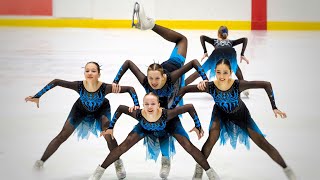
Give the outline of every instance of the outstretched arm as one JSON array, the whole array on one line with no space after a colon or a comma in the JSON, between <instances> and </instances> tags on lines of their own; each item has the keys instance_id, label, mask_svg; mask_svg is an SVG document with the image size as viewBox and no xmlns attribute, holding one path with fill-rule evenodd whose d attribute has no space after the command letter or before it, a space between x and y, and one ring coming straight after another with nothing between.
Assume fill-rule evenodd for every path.
<instances>
[{"instance_id":1,"label":"outstretched arm","mask_svg":"<svg viewBox=\"0 0 320 180\"><path fill-rule=\"evenodd\" d=\"M191 92L191 93L198 92L207 92L208 87L208 83L206 83L205 90L202 90L198 89L197 85L189 85L184 87L180 89L173 102L169 109L171 109L175 108L178 104L179 102L185 94Z\"/></svg>"},{"instance_id":2,"label":"outstretched arm","mask_svg":"<svg viewBox=\"0 0 320 180\"><path fill-rule=\"evenodd\" d=\"M26 103L27 102L29 101L34 102L36 103L38 108L39 108L39 98L48 91L57 86L61 86L62 87L71 89L77 91L78 89L78 83L77 81L71 82L58 79L55 79L48 84L36 94L33 96L29 96L25 98Z\"/></svg>"},{"instance_id":3,"label":"outstretched arm","mask_svg":"<svg viewBox=\"0 0 320 180\"><path fill-rule=\"evenodd\" d=\"M114 127L116 122L122 114L123 113L128 115L136 119L136 111L130 112L129 111L129 107L124 105L120 105L115 112L111 121L110 122L108 129L113 129Z\"/></svg>"},{"instance_id":4,"label":"outstretched arm","mask_svg":"<svg viewBox=\"0 0 320 180\"><path fill-rule=\"evenodd\" d=\"M121 115L123 113L124 113L134 118L136 118L136 111L130 112L129 113L129 108L128 106L120 105L117 109L113 116L112 120L110 122L108 129L104 130L106 131L101 132L100 136L103 136L109 134L111 135L112 139L114 139L113 133L113 129L117 120Z\"/></svg>"},{"instance_id":5,"label":"outstretched arm","mask_svg":"<svg viewBox=\"0 0 320 180\"><path fill-rule=\"evenodd\" d=\"M247 89L254 89L261 88L265 89L266 92L269 98L272 108L273 109L277 109L274 96L273 90L270 82L264 81L250 81L240 80L239 83L239 88L240 92L241 92Z\"/></svg>"},{"instance_id":6,"label":"outstretched arm","mask_svg":"<svg viewBox=\"0 0 320 180\"><path fill-rule=\"evenodd\" d=\"M48 84L41 90L35 95L34 94L33 98L39 98L45 93L51 89L57 86L59 86L70 89L77 91L78 87L78 82L76 81L73 82L61 80L59 79L55 79Z\"/></svg>"},{"instance_id":7,"label":"outstretched arm","mask_svg":"<svg viewBox=\"0 0 320 180\"><path fill-rule=\"evenodd\" d=\"M204 80L208 80L208 79L204 71L204 70L198 61L198 60L195 59L191 61L186 64L180 68L172 72L171 75L172 82L174 82L184 74L193 68L196 69L196 70L202 78Z\"/></svg>"},{"instance_id":8,"label":"outstretched arm","mask_svg":"<svg viewBox=\"0 0 320 180\"><path fill-rule=\"evenodd\" d=\"M134 106L140 107L138 99L136 92L134 88L130 86L121 86L121 89L119 93L129 93L133 100L134 104ZM112 91L112 86L111 84L107 84L106 89L106 94L113 92Z\"/></svg>"},{"instance_id":9,"label":"outstretched arm","mask_svg":"<svg viewBox=\"0 0 320 180\"><path fill-rule=\"evenodd\" d=\"M215 39L207 37L208 36L202 35L200 37L200 41L204 51L204 53L207 53L207 51L205 43L206 42L210 43L210 44L214 45L214 41Z\"/></svg>"},{"instance_id":10,"label":"outstretched arm","mask_svg":"<svg viewBox=\"0 0 320 180\"><path fill-rule=\"evenodd\" d=\"M137 66L130 60L126 60L119 70L113 82L117 84L118 84L121 78L125 72L126 72L129 68L136 77L140 83L141 84L143 84L145 77L146 77L145 74L143 74Z\"/></svg>"},{"instance_id":11,"label":"outstretched arm","mask_svg":"<svg viewBox=\"0 0 320 180\"><path fill-rule=\"evenodd\" d=\"M168 119L169 120L181 114L188 112L193 119L195 124L195 127L190 131L196 131L197 135L198 135L199 139L203 136L203 132L200 121L198 117L197 113L193 105L191 104L188 104L181 106L167 111Z\"/></svg>"},{"instance_id":12,"label":"outstretched arm","mask_svg":"<svg viewBox=\"0 0 320 180\"><path fill-rule=\"evenodd\" d=\"M242 44L241 56L244 56L244 52L245 52L248 40L247 38L242 38L232 41L232 46L234 46L238 45L242 43L243 45Z\"/></svg>"}]
</instances>

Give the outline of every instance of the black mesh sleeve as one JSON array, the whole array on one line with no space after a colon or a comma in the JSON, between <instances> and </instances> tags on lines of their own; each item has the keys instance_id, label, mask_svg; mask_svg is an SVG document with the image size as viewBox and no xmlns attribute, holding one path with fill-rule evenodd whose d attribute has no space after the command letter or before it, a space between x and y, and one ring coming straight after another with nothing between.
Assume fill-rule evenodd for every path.
<instances>
[{"instance_id":1,"label":"black mesh sleeve","mask_svg":"<svg viewBox=\"0 0 320 180\"><path fill-rule=\"evenodd\" d=\"M205 42L207 42L213 45L214 45L214 41L215 39L207 37L208 36L201 35L200 37L200 41L204 51L204 53L207 53L207 51L206 47Z\"/></svg>"},{"instance_id":2,"label":"black mesh sleeve","mask_svg":"<svg viewBox=\"0 0 320 180\"><path fill-rule=\"evenodd\" d=\"M190 85L186 86L180 89L173 102L169 109L171 109L175 108L178 104L179 102L186 93L193 92L193 93L196 92L207 92L207 90L202 91L197 88L197 85ZM208 83L206 83L206 89L208 89Z\"/></svg>"},{"instance_id":3,"label":"black mesh sleeve","mask_svg":"<svg viewBox=\"0 0 320 180\"><path fill-rule=\"evenodd\" d=\"M121 78L128 69L130 69L132 72L136 77L140 83L141 84L143 84L143 82L145 78L146 77L144 73L142 73L138 67L131 61L130 60L126 60L119 70L113 82L117 84L118 84Z\"/></svg>"},{"instance_id":4,"label":"black mesh sleeve","mask_svg":"<svg viewBox=\"0 0 320 180\"><path fill-rule=\"evenodd\" d=\"M202 78L204 80L208 80L208 79L204 70L198 61L199 60L193 60L189 62L180 68L174 71L170 74L171 76L172 82L174 82L184 74L193 68L196 69L199 74Z\"/></svg>"},{"instance_id":5,"label":"black mesh sleeve","mask_svg":"<svg viewBox=\"0 0 320 180\"><path fill-rule=\"evenodd\" d=\"M187 105L180 106L173 109L171 109L167 111L168 115L168 120L172 119L180 114L182 114L188 112L193 119L195 124L195 126L199 131L201 128L201 124L196 111L193 105L191 104L185 104Z\"/></svg>"},{"instance_id":6,"label":"black mesh sleeve","mask_svg":"<svg viewBox=\"0 0 320 180\"><path fill-rule=\"evenodd\" d=\"M113 129L115 125L115 124L122 114L123 113L128 115L136 119L136 111L134 110L133 112L129 112L129 107L124 105L120 105L115 112L110 122L108 129Z\"/></svg>"},{"instance_id":7,"label":"black mesh sleeve","mask_svg":"<svg viewBox=\"0 0 320 180\"><path fill-rule=\"evenodd\" d=\"M34 94L33 98L39 98L45 93L53 88L57 86L59 86L70 89L77 91L78 91L78 83L77 81L69 82L71 81L66 81L58 79L55 79L48 84L41 90L35 95Z\"/></svg>"},{"instance_id":8,"label":"black mesh sleeve","mask_svg":"<svg viewBox=\"0 0 320 180\"><path fill-rule=\"evenodd\" d=\"M269 98L272 108L273 109L277 109L275 101L275 99L271 83L266 81L250 81L240 80L239 83L239 88L240 92L245 91L243 90L249 89L264 88Z\"/></svg>"},{"instance_id":9,"label":"black mesh sleeve","mask_svg":"<svg viewBox=\"0 0 320 180\"><path fill-rule=\"evenodd\" d=\"M244 52L245 52L248 40L247 38L242 38L232 41L232 45L235 46L242 43L243 45L242 44L241 56L244 56Z\"/></svg>"}]
</instances>

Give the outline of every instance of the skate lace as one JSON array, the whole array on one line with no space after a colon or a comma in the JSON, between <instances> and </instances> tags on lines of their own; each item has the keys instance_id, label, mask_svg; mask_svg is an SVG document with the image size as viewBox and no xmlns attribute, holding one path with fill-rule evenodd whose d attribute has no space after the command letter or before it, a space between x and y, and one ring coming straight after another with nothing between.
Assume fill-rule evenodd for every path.
<instances>
[{"instance_id":1,"label":"skate lace","mask_svg":"<svg viewBox=\"0 0 320 180\"><path fill-rule=\"evenodd\" d=\"M288 168L284 170L285 173L289 180L296 180L295 174L294 173L292 169L290 168Z\"/></svg>"},{"instance_id":2,"label":"skate lace","mask_svg":"<svg viewBox=\"0 0 320 180\"><path fill-rule=\"evenodd\" d=\"M118 163L115 163L115 167L117 172L121 172L122 170L122 166L124 165L120 162L116 162Z\"/></svg>"},{"instance_id":3,"label":"skate lace","mask_svg":"<svg viewBox=\"0 0 320 180\"><path fill-rule=\"evenodd\" d=\"M167 159L163 159L162 162L162 167L165 168L169 168L170 164L170 161Z\"/></svg>"},{"instance_id":4,"label":"skate lace","mask_svg":"<svg viewBox=\"0 0 320 180\"><path fill-rule=\"evenodd\" d=\"M197 165L195 170L195 174L194 177L199 178L201 178L203 173L203 170L201 166Z\"/></svg>"},{"instance_id":5,"label":"skate lace","mask_svg":"<svg viewBox=\"0 0 320 180\"><path fill-rule=\"evenodd\" d=\"M34 166L35 168L39 168L39 169L43 167L43 162L38 160L38 161L35 162Z\"/></svg>"}]
</instances>

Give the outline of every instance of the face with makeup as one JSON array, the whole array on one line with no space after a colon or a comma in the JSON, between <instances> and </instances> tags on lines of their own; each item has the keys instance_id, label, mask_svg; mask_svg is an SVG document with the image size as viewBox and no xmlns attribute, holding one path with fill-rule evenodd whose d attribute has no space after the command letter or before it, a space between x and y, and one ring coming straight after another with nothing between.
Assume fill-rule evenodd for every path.
<instances>
[{"instance_id":1,"label":"face with makeup","mask_svg":"<svg viewBox=\"0 0 320 180\"><path fill-rule=\"evenodd\" d=\"M160 104L159 101L158 96L157 96L152 93L148 93L150 94L145 95L143 99L143 106L146 113L146 114L150 115L154 115L157 114L160 108Z\"/></svg>"},{"instance_id":2,"label":"face with makeup","mask_svg":"<svg viewBox=\"0 0 320 180\"><path fill-rule=\"evenodd\" d=\"M230 80L231 74L231 69L230 64L228 60L221 60L217 63L215 71L217 80L220 82L228 82L229 78Z\"/></svg>"},{"instance_id":3,"label":"face with makeup","mask_svg":"<svg viewBox=\"0 0 320 180\"><path fill-rule=\"evenodd\" d=\"M165 80L164 73L163 75L160 71L156 70L149 70L147 76L149 85L154 89L161 89L163 83L161 83Z\"/></svg>"},{"instance_id":4,"label":"face with makeup","mask_svg":"<svg viewBox=\"0 0 320 180\"><path fill-rule=\"evenodd\" d=\"M90 62L86 64L84 74L86 81L90 82L94 82L98 81L98 79L100 76L100 68L98 64L93 62Z\"/></svg>"}]
</instances>

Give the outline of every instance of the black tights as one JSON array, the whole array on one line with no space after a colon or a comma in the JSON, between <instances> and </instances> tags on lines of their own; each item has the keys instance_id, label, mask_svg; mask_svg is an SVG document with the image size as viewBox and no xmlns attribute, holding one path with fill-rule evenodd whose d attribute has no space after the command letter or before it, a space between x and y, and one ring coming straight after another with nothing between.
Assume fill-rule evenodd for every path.
<instances>
[{"instance_id":1,"label":"black tights","mask_svg":"<svg viewBox=\"0 0 320 180\"><path fill-rule=\"evenodd\" d=\"M152 30L161 36L168 41L176 43L176 46L178 46L178 54L179 54L186 58L187 50L187 44L188 46L187 38L183 35L177 32L162 26L155 24L155 25Z\"/></svg>"},{"instance_id":2,"label":"black tights","mask_svg":"<svg viewBox=\"0 0 320 180\"><path fill-rule=\"evenodd\" d=\"M286 168L287 166L285 162L278 151L261 135L249 128L248 129L249 135L253 142L264 151L278 164L283 168ZM219 138L220 132L220 123L218 119L216 118L212 125L211 130L210 128L209 136L202 148L202 152L206 158L208 158L211 152L213 147Z\"/></svg>"},{"instance_id":3,"label":"black tights","mask_svg":"<svg viewBox=\"0 0 320 180\"><path fill-rule=\"evenodd\" d=\"M45 162L59 147L62 143L66 141L74 131L75 129L68 119L64 125L60 133L50 142L41 158L41 160ZM118 146L117 142L114 138L113 140L110 135L103 136L106 140L110 151L114 149L114 148ZM104 130L109 125L109 121L107 117L103 116L102 117L102 127L100 127Z\"/></svg>"},{"instance_id":4,"label":"black tights","mask_svg":"<svg viewBox=\"0 0 320 180\"><path fill-rule=\"evenodd\" d=\"M143 138L144 137L140 137L137 133L130 133L124 141L117 147L115 149L111 151L101 166L102 167L106 169L109 166L116 160L124 153L129 150L129 149ZM185 137L178 134L176 134L172 135L176 138L179 143L196 161L203 169L208 170L210 167L206 159L199 149L198 149Z\"/></svg>"}]
</instances>

